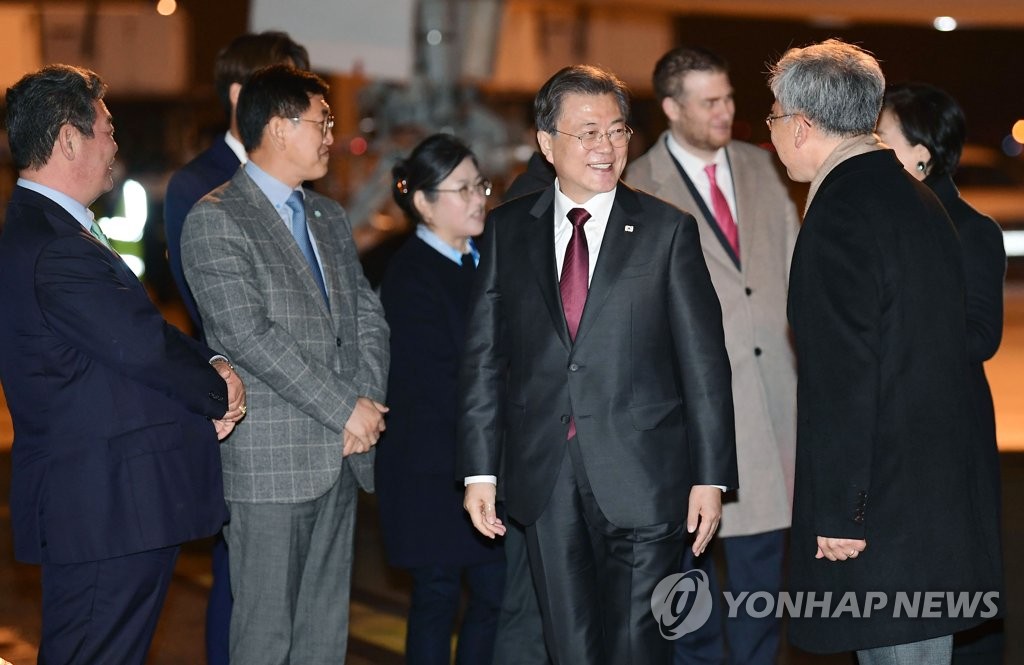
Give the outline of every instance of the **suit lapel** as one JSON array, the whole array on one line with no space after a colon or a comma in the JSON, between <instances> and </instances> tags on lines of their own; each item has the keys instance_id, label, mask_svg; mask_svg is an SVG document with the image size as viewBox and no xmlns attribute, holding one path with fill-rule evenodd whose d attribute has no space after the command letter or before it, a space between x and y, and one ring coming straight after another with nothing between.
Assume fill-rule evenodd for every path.
<instances>
[{"instance_id":1,"label":"suit lapel","mask_svg":"<svg viewBox=\"0 0 1024 665\"><path fill-rule=\"evenodd\" d=\"M553 325L566 349L570 349L572 345L565 320L558 283L557 266L554 247L554 186L549 186L540 196L530 211L530 228L524 228L525 253L536 280Z\"/></svg>"},{"instance_id":2,"label":"suit lapel","mask_svg":"<svg viewBox=\"0 0 1024 665\"><path fill-rule=\"evenodd\" d=\"M618 280L621 271L633 248L633 238L643 232L643 225L639 215L640 208L635 192L620 182L616 194L602 241L600 252L591 282L576 339L577 345L582 341L598 316L608 296ZM626 226L630 226L632 230L627 232Z\"/></svg>"}]
</instances>

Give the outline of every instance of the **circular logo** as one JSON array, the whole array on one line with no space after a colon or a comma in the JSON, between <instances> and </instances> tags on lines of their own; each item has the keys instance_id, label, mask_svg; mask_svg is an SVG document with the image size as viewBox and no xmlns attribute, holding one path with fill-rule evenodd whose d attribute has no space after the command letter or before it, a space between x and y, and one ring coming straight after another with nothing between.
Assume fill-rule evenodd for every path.
<instances>
[{"instance_id":1,"label":"circular logo","mask_svg":"<svg viewBox=\"0 0 1024 665\"><path fill-rule=\"evenodd\" d=\"M658 622L661 635L667 640L675 640L698 629L706 623L712 611L712 598L708 578L705 572L700 570L690 570L685 572L667 576L658 583L651 597L651 607L653 615Z\"/></svg>"}]
</instances>

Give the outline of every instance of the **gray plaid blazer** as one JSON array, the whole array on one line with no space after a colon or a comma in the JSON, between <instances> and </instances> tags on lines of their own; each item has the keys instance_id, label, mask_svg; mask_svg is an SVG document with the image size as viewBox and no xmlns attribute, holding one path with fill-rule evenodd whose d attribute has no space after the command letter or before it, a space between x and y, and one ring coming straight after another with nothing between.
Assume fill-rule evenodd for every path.
<instances>
[{"instance_id":1,"label":"gray plaid blazer","mask_svg":"<svg viewBox=\"0 0 1024 665\"><path fill-rule=\"evenodd\" d=\"M389 360L388 330L379 301L362 274L346 213L338 203L306 189L305 200L310 229L320 256L330 301L329 310L290 231L268 199L242 168L232 179L200 200L186 217L180 249L185 276L198 305L208 345L231 359L247 388L248 414L221 446L226 500L257 503L290 503L310 500L325 494L339 476L343 462L349 463L362 489L373 491L373 452L342 457L344 426L360 396L384 401Z\"/></svg>"}]
</instances>

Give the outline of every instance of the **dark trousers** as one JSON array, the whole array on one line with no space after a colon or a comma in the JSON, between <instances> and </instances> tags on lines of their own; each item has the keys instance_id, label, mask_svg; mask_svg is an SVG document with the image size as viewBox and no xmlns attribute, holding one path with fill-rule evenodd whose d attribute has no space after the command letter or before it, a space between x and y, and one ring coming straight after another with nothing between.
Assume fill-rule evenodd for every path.
<instances>
[{"instance_id":1,"label":"dark trousers","mask_svg":"<svg viewBox=\"0 0 1024 665\"><path fill-rule=\"evenodd\" d=\"M228 665L230 620L233 601L231 593L227 546L222 533L218 533L214 539L212 549L212 584L208 599L206 619L206 647L207 665Z\"/></svg>"},{"instance_id":2,"label":"dark trousers","mask_svg":"<svg viewBox=\"0 0 1024 665\"><path fill-rule=\"evenodd\" d=\"M707 574L713 599L712 614L704 625L676 641L674 663L678 665L722 664L747 665L773 665L777 659L781 633L781 620L770 614L762 619L748 616L746 602L737 607L737 617L727 617L728 606L721 592L711 547L700 557L694 557L688 547L682 556L681 571L700 569ZM736 598L743 592L765 591L777 598L782 584L785 529L758 534L717 539L712 545L724 551L727 576L727 588Z\"/></svg>"},{"instance_id":3,"label":"dark trousers","mask_svg":"<svg viewBox=\"0 0 1024 665\"><path fill-rule=\"evenodd\" d=\"M667 665L672 659L672 643L663 638L651 610L651 596L659 581L677 571L685 539L684 521L633 528L620 528L609 522L600 510L585 474L576 439L569 440L547 508L536 522L526 527L530 565L537 587L548 650L556 665ZM643 491L643 488L623 488L623 491Z\"/></svg>"},{"instance_id":4,"label":"dark trousers","mask_svg":"<svg viewBox=\"0 0 1024 665\"><path fill-rule=\"evenodd\" d=\"M544 641L543 627L537 593L530 571L525 531L522 526L512 520L507 520L503 546L506 560L505 588L497 632L493 665L549 665L550 661Z\"/></svg>"},{"instance_id":5,"label":"dark trousers","mask_svg":"<svg viewBox=\"0 0 1024 665\"><path fill-rule=\"evenodd\" d=\"M149 648L172 575L179 547L170 547L115 558L76 564L42 564L42 634L38 657L40 665L95 665L101 663L116 663L120 665L143 665Z\"/></svg>"},{"instance_id":6,"label":"dark trousers","mask_svg":"<svg viewBox=\"0 0 1024 665\"><path fill-rule=\"evenodd\" d=\"M437 565L420 567L412 570L413 585L406 640L406 664L411 665L449 665L451 661L451 637L461 601L463 575L468 589L468 601L458 633L455 663L459 665L488 665L492 660L505 577L504 560L472 566Z\"/></svg>"}]
</instances>

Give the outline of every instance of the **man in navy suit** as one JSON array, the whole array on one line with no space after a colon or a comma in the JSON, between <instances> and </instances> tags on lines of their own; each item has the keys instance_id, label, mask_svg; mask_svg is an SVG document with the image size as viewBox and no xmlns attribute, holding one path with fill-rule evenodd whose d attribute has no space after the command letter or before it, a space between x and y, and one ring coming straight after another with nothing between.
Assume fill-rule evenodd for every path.
<instances>
[{"instance_id":1,"label":"man in navy suit","mask_svg":"<svg viewBox=\"0 0 1024 665\"><path fill-rule=\"evenodd\" d=\"M0 374L16 432L12 453L11 518L17 559L42 565L42 632L39 663L144 663L181 542L213 535L226 519L218 445L245 413L245 390L228 361L166 323L153 306L143 286L113 250L86 207L112 186L111 167L117 150L112 119L102 99L106 87L94 72L64 65L53 65L26 76L7 91L7 123L12 158L20 177L7 209L6 226L0 242Z\"/></svg>"},{"instance_id":2,"label":"man in navy suit","mask_svg":"<svg viewBox=\"0 0 1024 665\"><path fill-rule=\"evenodd\" d=\"M164 206L164 219L169 261L171 272L196 331L198 338L202 338L202 326L195 302L184 277L180 256L181 233L185 218L193 205L209 192L228 181L247 159L240 137L236 116L236 105L242 85L252 72L262 67L277 64L289 64L299 69L309 70L309 58L307 50L283 32L268 31L256 34L245 34L235 39L218 54L215 65L215 88L229 121L229 129L225 134L173 175L168 185Z\"/></svg>"},{"instance_id":3,"label":"man in navy suit","mask_svg":"<svg viewBox=\"0 0 1024 665\"><path fill-rule=\"evenodd\" d=\"M301 69L309 69L309 58L306 49L292 40L286 33L269 31L256 34L245 34L235 39L219 53L215 65L215 87L229 120L229 130L208 148L175 173L169 182L165 198L164 220L170 270L191 319L197 338L203 339L203 327L194 298L185 280L181 260L181 238L184 221L192 206L209 192L232 178L247 158L241 142L236 115L236 105L242 84L256 69L273 64L290 64ZM212 582L206 616L206 648L208 665L228 665L228 637L233 600L231 592L227 549L223 536L217 535L212 548Z\"/></svg>"}]
</instances>

